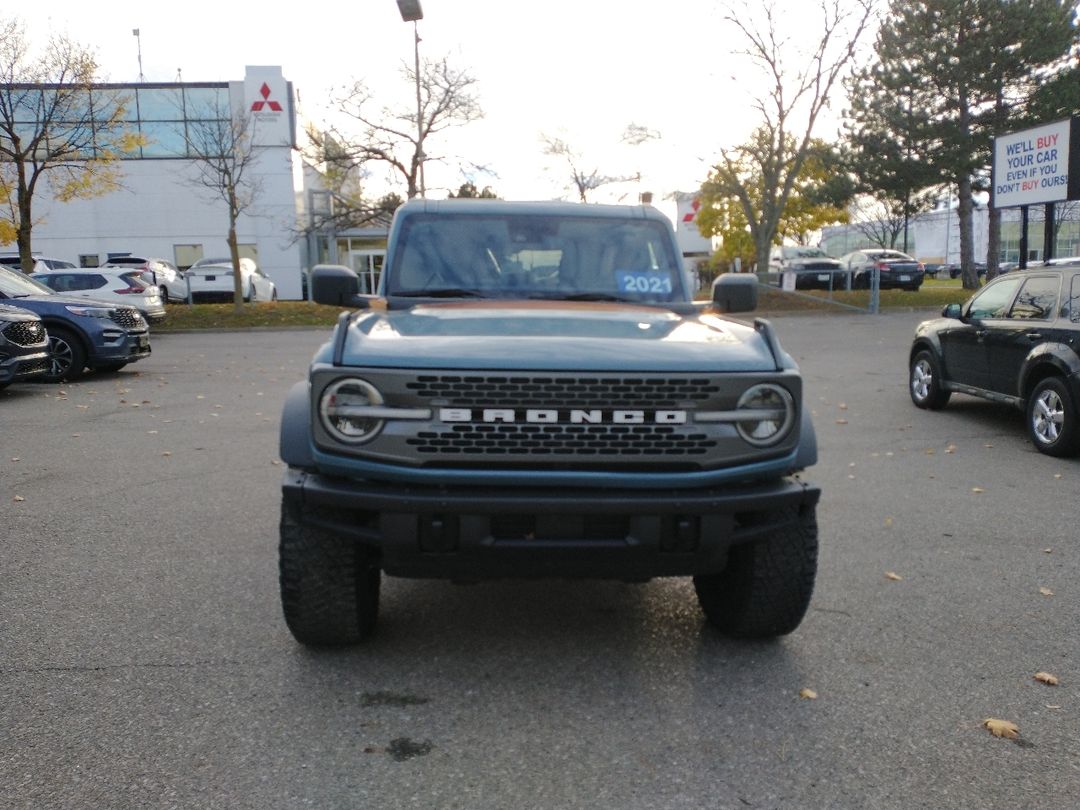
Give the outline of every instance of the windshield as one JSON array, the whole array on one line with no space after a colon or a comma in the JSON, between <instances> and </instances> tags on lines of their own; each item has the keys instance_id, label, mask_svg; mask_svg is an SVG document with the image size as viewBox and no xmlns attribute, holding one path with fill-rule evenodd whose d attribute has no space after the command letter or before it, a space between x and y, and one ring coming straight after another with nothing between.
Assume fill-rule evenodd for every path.
<instances>
[{"instance_id":1,"label":"windshield","mask_svg":"<svg viewBox=\"0 0 1080 810\"><path fill-rule=\"evenodd\" d=\"M785 258L831 258L824 250L818 247L812 247L800 246L798 247L787 247L783 248L783 254Z\"/></svg>"},{"instance_id":2,"label":"windshield","mask_svg":"<svg viewBox=\"0 0 1080 810\"><path fill-rule=\"evenodd\" d=\"M7 297L18 297L36 295L50 295L55 294L50 288L27 276L20 272L13 271L5 267L0 267L0 293Z\"/></svg>"},{"instance_id":3,"label":"windshield","mask_svg":"<svg viewBox=\"0 0 1080 810\"><path fill-rule=\"evenodd\" d=\"M564 300L622 300L667 302L685 300L680 263L669 230L657 220L527 214L455 215L442 213L412 215L405 220L387 282L388 295L448 297L533 298Z\"/></svg>"}]
</instances>

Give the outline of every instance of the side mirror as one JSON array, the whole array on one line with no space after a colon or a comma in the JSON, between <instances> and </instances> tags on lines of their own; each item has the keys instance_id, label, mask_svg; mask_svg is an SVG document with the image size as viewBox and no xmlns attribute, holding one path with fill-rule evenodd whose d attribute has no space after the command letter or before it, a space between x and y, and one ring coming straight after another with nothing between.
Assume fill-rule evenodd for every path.
<instances>
[{"instance_id":1,"label":"side mirror","mask_svg":"<svg viewBox=\"0 0 1080 810\"><path fill-rule=\"evenodd\" d=\"M713 283L712 294L712 301L715 307L722 311L731 313L752 311L757 308L758 280L755 274L748 274L722 273Z\"/></svg>"},{"instance_id":2,"label":"side mirror","mask_svg":"<svg viewBox=\"0 0 1080 810\"><path fill-rule=\"evenodd\" d=\"M311 297L316 303L337 306L365 308L369 305L369 299L361 295L359 277L351 268L341 265L316 265L312 270L310 276Z\"/></svg>"},{"instance_id":3,"label":"side mirror","mask_svg":"<svg viewBox=\"0 0 1080 810\"><path fill-rule=\"evenodd\" d=\"M942 311L942 317L959 320L962 316L962 309L961 304L956 303L946 305Z\"/></svg>"}]
</instances>

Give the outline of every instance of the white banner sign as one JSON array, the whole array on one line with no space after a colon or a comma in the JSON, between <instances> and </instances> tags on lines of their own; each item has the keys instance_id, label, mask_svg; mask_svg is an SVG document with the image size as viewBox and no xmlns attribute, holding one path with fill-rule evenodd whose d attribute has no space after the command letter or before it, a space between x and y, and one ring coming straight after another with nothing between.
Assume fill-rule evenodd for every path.
<instances>
[{"instance_id":1,"label":"white banner sign","mask_svg":"<svg viewBox=\"0 0 1080 810\"><path fill-rule=\"evenodd\" d=\"M1069 166L1071 120L1065 120L994 138L993 183L993 207L1004 208L1069 200ZM1080 171L1080 165L1073 170Z\"/></svg>"}]
</instances>

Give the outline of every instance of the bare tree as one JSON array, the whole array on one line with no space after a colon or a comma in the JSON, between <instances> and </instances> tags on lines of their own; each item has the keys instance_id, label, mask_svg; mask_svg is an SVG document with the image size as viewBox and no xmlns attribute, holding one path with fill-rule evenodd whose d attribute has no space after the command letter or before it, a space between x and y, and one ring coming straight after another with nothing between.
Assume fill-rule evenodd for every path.
<instances>
[{"instance_id":1,"label":"bare tree","mask_svg":"<svg viewBox=\"0 0 1080 810\"><path fill-rule=\"evenodd\" d=\"M16 20L0 20L0 198L4 199L7 223L5 231L14 232L24 272L31 272L34 263L32 258L33 200L46 177L53 196L60 201L92 197L111 192L119 186L119 156L139 145L139 138L124 125L127 97L113 89L92 86L97 66L91 51L63 36L54 36L40 53L31 53L24 26Z\"/></svg>"},{"instance_id":2,"label":"bare tree","mask_svg":"<svg viewBox=\"0 0 1080 810\"><path fill-rule=\"evenodd\" d=\"M350 166L366 167L372 163L383 163L404 182L410 199L424 192L424 164L445 160L446 156L427 154L430 139L449 128L464 126L484 116L474 91L476 80L466 72L451 67L446 56L437 61L424 61L419 78L419 97L416 107L391 108L386 106L376 107L372 91L362 82L355 82L337 102L339 109L362 126L358 140L335 129L329 131L341 148L333 158ZM412 87L417 85L415 68L405 65L402 72Z\"/></svg>"},{"instance_id":3,"label":"bare tree","mask_svg":"<svg viewBox=\"0 0 1080 810\"><path fill-rule=\"evenodd\" d=\"M735 196L741 203L755 246L757 267L766 268L770 250L789 197L810 150L814 127L845 67L852 61L857 43L870 21L873 0L820 0L821 27L803 66L790 72L785 57L798 53L796 42L779 35L777 9L771 0L761 7L746 0L738 11L728 5L723 18L740 32L747 45L743 53L769 81L769 91L752 104L760 120L757 126L764 137L756 137L742 146L722 149L719 163L714 166L708 182L723 196ZM751 163L764 182L760 194L755 191L744 167ZM802 31L800 39L805 40L808 32Z\"/></svg>"},{"instance_id":4,"label":"bare tree","mask_svg":"<svg viewBox=\"0 0 1080 810\"><path fill-rule=\"evenodd\" d=\"M227 208L228 220L227 242L233 269L234 290L233 295L234 310L240 312L243 308L243 285L237 233L237 223L241 215L253 205L261 190L261 185L253 170L261 149L255 145L255 121L250 113L232 109L223 95L219 101L199 111L198 117L190 119L186 131L186 146L188 155L197 169L198 175L191 183L208 191L210 197L224 202Z\"/></svg>"},{"instance_id":5,"label":"bare tree","mask_svg":"<svg viewBox=\"0 0 1080 810\"><path fill-rule=\"evenodd\" d=\"M338 231L369 226L388 226L393 213L404 201L399 195L390 192L375 200L366 197L364 186L368 174L352 160L347 147L339 143L332 134L308 126L305 159L318 176L318 184L323 186L321 194L327 204L311 207L297 237L313 232L333 233Z\"/></svg>"},{"instance_id":6,"label":"bare tree","mask_svg":"<svg viewBox=\"0 0 1080 810\"><path fill-rule=\"evenodd\" d=\"M601 173L599 168L584 169L584 155L575 150L565 141L557 137L541 134L541 139L544 145L544 154L558 158L565 162L570 172L571 187L577 194L580 202L587 202L588 194L605 185L640 180L640 173L629 175L610 175ZM649 133L642 133L633 129L635 125L630 125L624 134L623 141L630 143L632 138L643 137L639 143L652 137Z\"/></svg>"}]
</instances>

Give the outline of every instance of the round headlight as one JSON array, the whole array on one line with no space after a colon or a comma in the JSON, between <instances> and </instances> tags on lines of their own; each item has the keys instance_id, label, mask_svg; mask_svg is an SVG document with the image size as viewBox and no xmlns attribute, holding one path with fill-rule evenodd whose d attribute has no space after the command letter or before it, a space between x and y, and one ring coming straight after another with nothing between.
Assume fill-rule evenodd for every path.
<instances>
[{"instance_id":1,"label":"round headlight","mask_svg":"<svg viewBox=\"0 0 1080 810\"><path fill-rule=\"evenodd\" d=\"M369 412L376 406L382 405L383 399L379 391L367 381L356 378L346 378L335 381L323 391L320 402L320 415L325 429L337 440L352 444L358 444L368 441L378 433L382 426L384 420L372 416Z\"/></svg>"},{"instance_id":2,"label":"round headlight","mask_svg":"<svg viewBox=\"0 0 1080 810\"><path fill-rule=\"evenodd\" d=\"M744 440L757 447L764 447L778 443L788 434L794 422L795 410L794 401L790 393L784 387L770 383L762 383L749 388L740 398L737 405L738 411L746 411L746 416L736 423L737 431Z\"/></svg>"}]
</instances>

